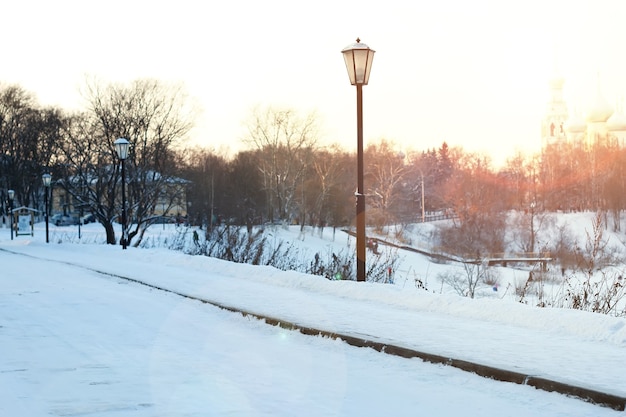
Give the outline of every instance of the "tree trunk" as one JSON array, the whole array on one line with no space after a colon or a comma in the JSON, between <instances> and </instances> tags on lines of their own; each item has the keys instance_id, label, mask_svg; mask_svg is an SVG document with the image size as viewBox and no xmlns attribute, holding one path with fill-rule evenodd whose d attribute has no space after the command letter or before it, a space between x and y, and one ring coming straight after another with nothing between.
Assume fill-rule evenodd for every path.
<instances>
[{"instance_id":1,"label":"tree trunk","mask_svg":"<svg viewBox=\"0 0 626 417\"><path fill-rule=\"evenodd\" d=\"M116 244L115 232L113 226L111 222L106 222L108 223L100 223L104 226L106 233L106 243L108 244L112 244L112 245Z\"/></svg>"}]
</instances>

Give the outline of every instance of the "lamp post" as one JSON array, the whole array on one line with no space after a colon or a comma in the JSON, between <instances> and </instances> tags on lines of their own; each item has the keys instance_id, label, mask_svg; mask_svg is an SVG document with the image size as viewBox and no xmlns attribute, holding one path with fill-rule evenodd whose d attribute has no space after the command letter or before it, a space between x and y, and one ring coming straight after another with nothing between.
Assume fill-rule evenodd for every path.
<instances>
[{"instance_id":1,"label":"lamp post","mask_svg":"<svg viewBox=\"0 0 626 417\"><path fill-rule=\"evenodd\" d=\"M531 254L528 256L534 256L535 237L534 222L535 210L536 204L533 200L530 204L530 229L531 227L530 233L531 231L530 240L530 250Z\"/></svg>"},{"instance_id":2,"label":"lamp post","mask_svg":"<svg viewBox=\"0 0 626 417\"><path fill-rule=\"evenodd\" d=\"M46 243L49 243L49 211L48 194L51 183L51 176L48 172L42 175L42 180L44 187L44 215L45 221L46 239Z\"/></svg>"},{"instance_id":3,"label":"lamp post","mask_svg":"<svg viewBox=\"0 0 626 417\"><path fill-rule=\"evenodd\" d=\"M351 85L355 85L357 89L357 180L356 201L357 255L357 281L366 281L366 268L365 257L366 253L365 238L365 199L363 183L364 168L363 157L363 131L362 108L362 86L368 84L373 58L375 51L371 49L357 38L356 43L350 45L342 50Z\"/></svg>"},{"instance_id":4,"label":"lamp post","mask_svg":"<svg viewBox=\"0 0 626 417\"><path fill-rule=\"evenodd\" d=\"M118 138L114 143L116 151L118 158L121 162L122 198L122 216L121 220L122 228L122 247L124 250L127 248L126 229L126 204L125 181L125 161L128 155L128 151L130 143L127 139L123 138Z\"/></svg>"},{"instance_id":5,"label":"lamp post","mask_svg":"<svg viewBox=\"0 0 626 417\"><path fill-rule=\"evenodd\" d=\"M422 170L418 168L420 172L421 176L421 220L423 224L425 221L425 205L424 184L424 175Z\"/></svg>"},{"instance_id":6,"label":"lamp post","mask_svg":"<svg viewBox=\"0 0 626 417\"><path fill-rule=\"evenodd\" d=\"M13 202L15 194L15 190L8 190L9 213L10 221L10 228L11 240L13 240Z\"/></svg>"}]
</instances>

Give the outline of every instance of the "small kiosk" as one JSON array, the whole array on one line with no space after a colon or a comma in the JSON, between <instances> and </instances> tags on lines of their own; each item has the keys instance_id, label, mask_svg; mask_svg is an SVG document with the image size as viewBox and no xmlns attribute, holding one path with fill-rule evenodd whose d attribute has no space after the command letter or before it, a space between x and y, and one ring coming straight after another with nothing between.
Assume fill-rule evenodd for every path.
<instances>
[{"instance_id":1,"label":"small kiosk","mask_svg":"<svg viewBox=\"0 0 626 417\"><path fill-rule=\"evenodd\" d=\"M15 236L25 235L29 235L34 236L34 222L35 213L39 212L38 210L23 206L21 207L17 207L12 210L13 218L13 225L15 232Z\"/></svg>"}]
</instances>

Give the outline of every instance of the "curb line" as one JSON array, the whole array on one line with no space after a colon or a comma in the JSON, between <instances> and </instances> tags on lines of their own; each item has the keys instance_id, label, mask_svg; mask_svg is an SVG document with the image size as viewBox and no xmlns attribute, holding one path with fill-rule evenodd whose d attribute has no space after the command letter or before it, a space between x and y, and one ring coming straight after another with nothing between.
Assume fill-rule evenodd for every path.
<instances>
[{"instance_id":1,"label":"curb line","mask_svg":"<svg viewBox=\"0 0 626 417\"><path fill-rule=\"evenodd\" d=\"M590 403L611 408L618 411L624 411L626 407L626 397L619 396L544 378L493 367L476 363L423 352L412 349L352 336L340 334L298 325L252 313L240 311L243 316L249 315L262 320L269 324L292 330L297 330L306 335L321 336L343 341L351 346L367 348L371 348L380 352L406 358L417 358L429 363L446 365L487 378L499 381L531 386L544 391L557 393L577 398Z\"/></svg>"},{"instance_id":2,"label":"curb line","mask_svg":"<svg viewBox=\"0 0 626 417\"><path fill-rule=\"evenodd\" d=\"M446 365L487 378L499 381L531 386L537 389L549 392L554 392L576 398L597 405L611 408L618 411L624 411L626 407L626 398L616 395L531 375L516 372L467 361L420 351L382 342L378 342L363 338L314 328L300 325L277 318L241 309L155 285L136 279L122 276L90 268L84 267L100 274L112 276L186 298L208 304L226 311L240 314L244 317L251 317L263 321L267 324L299 332L305 335L326 337L335 340L340 340L352 346L373 349L380 352L405 358L417 358L429 363Z\"/></svg>"}]
</instances>

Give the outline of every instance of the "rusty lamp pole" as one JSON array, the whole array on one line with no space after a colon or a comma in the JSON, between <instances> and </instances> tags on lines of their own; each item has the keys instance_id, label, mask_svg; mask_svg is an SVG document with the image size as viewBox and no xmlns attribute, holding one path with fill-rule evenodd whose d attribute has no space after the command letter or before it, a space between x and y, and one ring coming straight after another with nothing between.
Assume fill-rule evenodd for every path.
<instances>
[{"instance_id":1,"label":"rusty lamp pole","mask_svg":"<svg viewBox=\"0 0 626 417\"><path fill-rule=\"evenodd\" d=\"M362 86L368 84L373 58L375 51L371 49L357 38L355 43L348 46L341 51L344 57L351 85L355 85L357 89L357 182L356 199L357 269L357 281L366 281L366 255L365 232L365 199L363 181L364 172L363 153L363 128L362 105Z\"/></svg>"}]
</instances>

